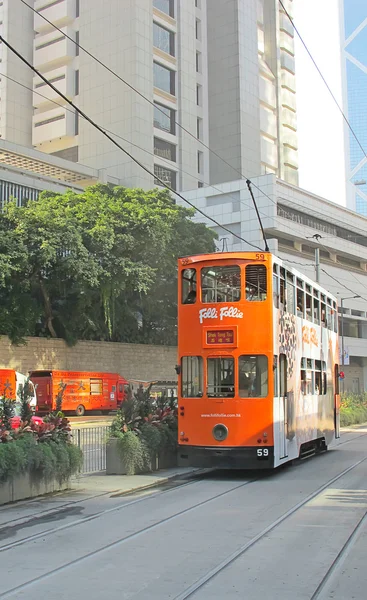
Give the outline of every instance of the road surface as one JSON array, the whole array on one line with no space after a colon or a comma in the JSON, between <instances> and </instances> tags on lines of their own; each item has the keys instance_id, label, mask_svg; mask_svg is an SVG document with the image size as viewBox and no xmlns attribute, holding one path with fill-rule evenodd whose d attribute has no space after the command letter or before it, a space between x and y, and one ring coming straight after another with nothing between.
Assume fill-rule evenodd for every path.
<instances>
[{"instance_id":1,"label":"road surface","mask_svg":"<svg viewBox=\"0 0 367 600\"><path fill-rule=\"evenodd\" d=\"M367 595L367 570L365 565L367 548L367 428L343 434L339 447L324 454L272 473L213 471L188 477L171 486L124 496L109 494L92 497L79 492L2 508L0 512L0 543L1 559L0 598L67 600L71 598L131 600L222 600L264 598L268 600L336 600L365 599Z\"/></svg>"}]
</instances>

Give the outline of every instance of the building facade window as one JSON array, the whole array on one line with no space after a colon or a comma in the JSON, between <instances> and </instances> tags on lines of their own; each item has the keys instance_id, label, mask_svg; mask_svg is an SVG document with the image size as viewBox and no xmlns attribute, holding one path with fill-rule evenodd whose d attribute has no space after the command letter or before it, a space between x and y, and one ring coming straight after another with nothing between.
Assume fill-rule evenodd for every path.
<instances>
[{"instance_id":1,"label":"building facade window","mask_svg":"<svg viewBox=\"0 0 367 600\"><path fill-rule=\"evenodd\" d=\"M154 165L154 173L156 178L154 183L157 185L162 185L159 180L163 181L167 185L172 189L175 190L177 189L176 186L177 173L176 172L166 168L159 165Z\"/></svg>"},{"instance_id":2,"label":"building facade window","mask_svg":"<svg viewBox=\"0 0 367 600\"><path fill-rule=\"evenodd\" d=\"M196 38L199 42L201 39L201 22L198 18L196 21Z\"/></svg>"},{"instance_id":3,"label":"building facade window","mask_svg":"<svg viewBox=\"0 0 367 600\"><path fill-rule=\"evenodd\" d=\"M204 167L203 168L203 163L204 159L203 152L199 151L198 150L197 157L197 164L198 172L199 174L203 173Z\"/></svg>"},{"instance_id":4,"label":"building facade window","mask_svg":"<svg viewBox=\"0 0 367 600\"><path fill-rule=\"evenodd\" d=\"M37 200L41 191L40 190L17 184L6 181L0 180L0 206L3 208L7 202L15 198L17 206L22 206L26 205L29 200Z\"/></svg>"},{"instance_id":5,"label":"building facade window","mask_svg":"<svg viewBox=\"0 0 367 600\"><path fill-rule=\"evenodd\" d=\"M176 162L176 146L164 140L154 137L154 154L164 159L169 160Z\"/></svg>"},{"instance_id":6,"label":"building facade window","mask_svg":"<svg viewBox=\"0 0 367 600\"><path fill-rule=\"evenodd\" d=\"M203 120L201 118L197 118L197 137L200 141L202 138L202 130Z\"/></svg>"},{"instance_id":7,"label":"building facade window","mask_svg":"<svg viewBox=\"0 0 367 600\"><path fill-rule=\"evenodd\" d=\"M201 73L202 71L202 59L201 54L200 52L196 52L196 71L197 73Z\"/></svg>"},{"instance_id":8,"label":"building facade window","mask_svg":"<svg viewBox=\"0 0 367 600\"><path fill-rule=\"evenodd\" d=\"M80 35L78 30L76 33L76 56L79 56L79 51Z\"/></svg>"},{"instance_id":9,"label":"building facade window","mask_svg":"<svg viewBox=\"0 0 367 600\"><path fill-rule=\"evenodd\" d=\"M202 106L202 86L198 84L197 83L196 90L196 103L198 106Z\"/></svg>"},{"instance_id":10,"label":"building facade window","mask_svg":"<svg viewBox=\"0 0 367 600\"><path fill-rule=\"evenodd\" d=\"M153 43L155 47L172 56L175 56L175 37L174 33L161 26L156 23L153 23Z\"/></svg>"},{"instance_id":11,"label":"building facade window","mask_svg":"<svg viewBox=\"0 0 367 600\"><path fill-rule=\"evenodd\" d=\"M34 126L37 127L39 127L56 122L65 119L65 114L61 115L59 115L48 119L43 121L36 122Z\"/></svg>"},{"instance_id":12,"label":"building facade window","mask_svg":"<svg viewBox=\"0 0 367 600\"><path fill-rule=\"evenodd\" d=\"M153 76L154 82L154 86L172 95L175 95L175 72L163 66L158 63L154 62Z\"/></svg>"},{"instance_id":13,"label":"building facade window","mask_svg":"<svg viewBox=\"0 0 367 600\"><path fill-rule=\"evenodd\" d=\"M175 111L162 105L158 103L154 103L154 127L158 128L171 134L175 135Z\"/></svg>"},{"instance_id":14,"label":"building facade window","mask_svg":"<svg viewBox=\"0 0 367 600\"><path fill-rule=\"evenodd\" d=\"M173 18L174 18L174 0L153 0L153 6L162 12Z\"/></svg>"},{"instance_id":15,"label":"building facade window","mask_svg":"<svg viewBox=\"0 0 367 600\"><path fill-rule=\"evenodd\" d=\"M75 73L75 96L79 95L79 70L76 70Z\"/></svg>"}]
</instances>

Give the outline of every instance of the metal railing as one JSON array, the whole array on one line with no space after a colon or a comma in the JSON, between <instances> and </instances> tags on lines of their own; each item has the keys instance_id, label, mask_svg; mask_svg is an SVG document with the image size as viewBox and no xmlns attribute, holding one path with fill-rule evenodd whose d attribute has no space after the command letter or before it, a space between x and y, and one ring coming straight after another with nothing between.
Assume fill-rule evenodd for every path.
<instances>
[{"instance_id":1,"label":"metal railing","mask_svg":"<svg viewBox=\"0 0 367 600\"><path fill-rule=\"evenodd\" d=\"M80 447L82 449L84 458L82 470L81 471L83 474L102 471L106 469L106 445L110 430L110 426L101 426L97 427L72 429L73 443Z\"/></svg>"}]
</instances>

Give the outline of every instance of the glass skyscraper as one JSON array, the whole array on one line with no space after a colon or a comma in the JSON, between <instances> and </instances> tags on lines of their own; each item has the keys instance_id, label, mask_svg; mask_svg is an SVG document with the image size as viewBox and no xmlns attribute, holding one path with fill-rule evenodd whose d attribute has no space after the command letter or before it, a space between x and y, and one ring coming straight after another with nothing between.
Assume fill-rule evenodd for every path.
<instances>
[{"instance_id":1,"label":"glass skyscraper","mask_svg":"<svg viewBox=\"0 0 367 600\"><path fill-rule=\"evenodd\" d=\"M345 47L348 105L348 120L365 152L367 152L367 0L344 0L344 13ZM351 131L350 134L350 160L348 178L354 185L354 189L357 212L367 217L367 159Z\"/></svg>"}]
</instances>

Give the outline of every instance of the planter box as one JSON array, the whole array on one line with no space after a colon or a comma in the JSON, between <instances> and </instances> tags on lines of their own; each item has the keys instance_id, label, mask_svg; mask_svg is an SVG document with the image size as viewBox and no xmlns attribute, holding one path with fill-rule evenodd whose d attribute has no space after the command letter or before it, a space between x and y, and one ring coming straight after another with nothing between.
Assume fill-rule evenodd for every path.
<instances>
[{"instance_id":1,"label":"planter box","mask_svg":"<svg viewBox=\"0 0 367 600\"><path fill-rule=\"evenodd\" d=\"M69 487L69 480L62 484L59 484L55 479L45 480L41 479L37 480L31 478L29 474L23 474L15 477L8 482L0 484L0 505L31 498L68 489Z\"/></svg>"},{"instance_id":2,"label":"planter box","mask_svg":"<svg viewBox=\"0 0 367 600\"><path fill-rule=\"evenodd\" d=\"M126 475L126 471L117 448L118 439L113 439L108 440L106 450L106 475ZM152 471L156 471L160 469L165 469L172 468L177 466L177 450L173 450L161 453L157 456L152 458L152 465L151 470L140 471L139 473L147 473Z\"/></svg>"}]
</instances>

